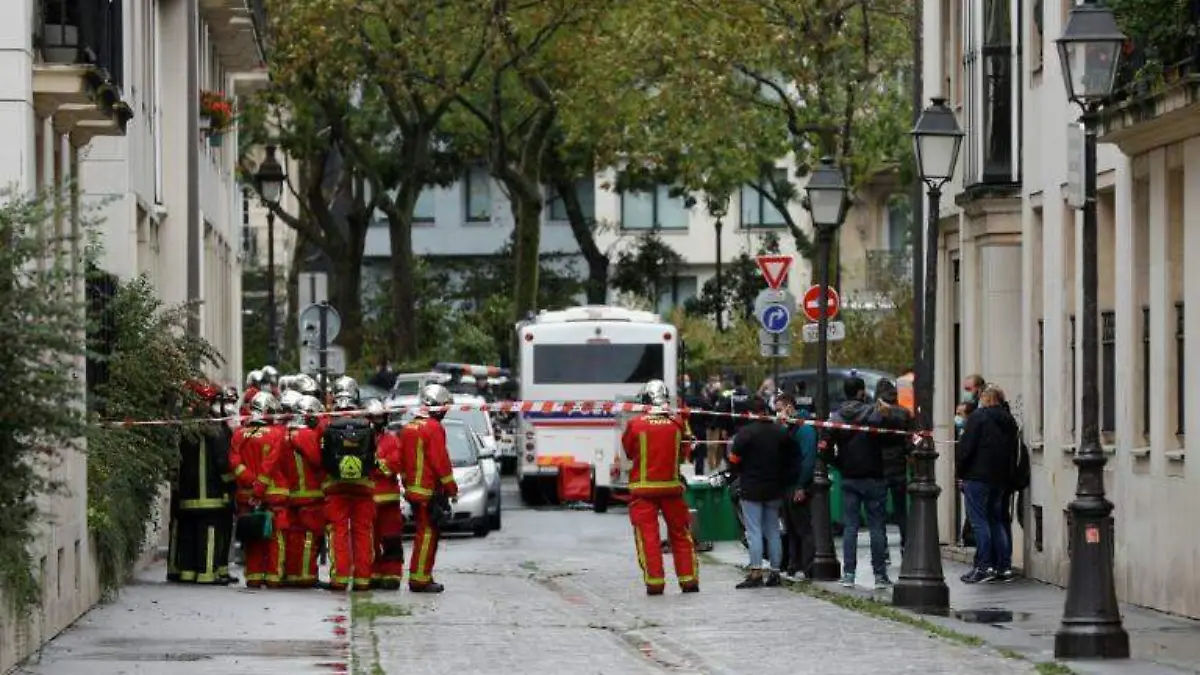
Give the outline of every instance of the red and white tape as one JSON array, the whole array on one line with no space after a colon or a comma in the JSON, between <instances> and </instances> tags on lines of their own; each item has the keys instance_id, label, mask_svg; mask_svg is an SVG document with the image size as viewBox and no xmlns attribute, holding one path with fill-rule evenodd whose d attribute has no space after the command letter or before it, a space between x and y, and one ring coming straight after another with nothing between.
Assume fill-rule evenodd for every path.
<instances>
[{"instance_id":1,"label":"red and white tape","mask_svg":"<svg viewBox=\"0 0 1200 675\"><path fill-rule=\"evenodd\" d=\"M438 407L414 406L396 406L387 408L389 414L414 410L419 412L448 411L481 411L499 413L517 413L560 414L564 413L599 414L638 413L664 409L660 407L637 403L605 401L518 401L460 404ZM789 418L785 419L777 415L762 415L683 408L668 408L669 412L690 416L699 415L748 421L783 421L797 425L802 424L824 429L921 437L928 436L928 432L918 432L812 419ZM185 420L181 418L154 420L106 420L100 423L109 426L120 427L169 426L198 421L213 422L243 422L252 418L244 415ZM327 411L305 416L334 418L343 417L360 417L368 414L363 410ZM289 414L274 415L275 420L285 420L291 418Z\"/></svg>"}]
</instances>

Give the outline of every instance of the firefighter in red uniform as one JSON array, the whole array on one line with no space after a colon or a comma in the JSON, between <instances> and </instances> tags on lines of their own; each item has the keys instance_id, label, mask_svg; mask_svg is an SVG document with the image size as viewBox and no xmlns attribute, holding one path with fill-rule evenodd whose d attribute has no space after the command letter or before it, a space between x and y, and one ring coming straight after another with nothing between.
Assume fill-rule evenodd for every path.
<instances>
[{"instance_id":1,"label":"firefighter in red uniform","mask_svg":"<svg viewBox=\"0 0 1200 675\"><path fill-rule=\"evenodd\" d=\"M446 436L441 421L453 399L451 394L443 385L431 384L423 389L420 396L421 409L416 412L416 418L402 429L400 435L399 472L402 476L405 490L404 496L411 503L416 529L409 571L409 588L411 592L430 593L441 593L445 588L433 580L432 574L435 562L439 537L438 526L450 507L450 502L458 493L446 444Z\"/></svg>"},{"instance_id":2,"label":"firefighter in red uniform","mask_svg":"<svg viewBox=\"0 0 1200 675\"><path fill-rule=\"evenodd\" d=\"M367 418L375 429L376 449L376 464L371 474L374 485L374 498L376 510L374 533L374 562L372 574L372 588L384 590L396 590L400 588L404 571L404 559L402 539L404 524L404 519L400 503L402 492L394 469L399 463L399 440L396 434L387 429L387 412L381 401L373 400L366 407Z\"/></svg>"},{"instance_id":3,"label":"firefighter in red uniform","mask_svg":"<svg viewBox=\"0 0 1200 675\"><path fill-rule=\"evenodd\" d=\"M322 460L328 475L325 485L325 512L330 561L330 590L344 590L350 586L356 591L370 590L374 550L374 536L373 531L375 515L374 488L370 475L371 465L375 462L373 432L362 416L342 414L333 418L326 427L322 440ZM333 384L334 412L349 412L357 409L358 395L357 383L350 377L341 377ZM339 440L334 448L334 439L350 439L354 448Z\"/></svg>"},{"instance_id":4,"label":"firefighter in red uniform","mask_svg":"<svg viewBox=\"0 0 1200 675\"><path fill-rule=\"evenodd\" d=\"M289 501L289 527L286 536L285 584L294 587L315 587L318 583L318 558L322 539L325 531L324 494L323 490L326 474L322 465L319 429L323 408L315 397L299 394L301 398L295 408L295 415L289 427L288 436L292 457L294 482Z\"/></svg>"},{"instance_id":5,"label":"firefighter in red uniform","mask_svg":"<svg viewBox=\"0 0 1200 675\"><path fill-rule=\"evenodd\" d=\"M660 512L666 523L677 578L683 593L699 591L697 558L690 528L689 512L683 497L684 487L680 475L680 466L690 454L683 423L670 415L666 408L669 403L669 391L662 380L652 380L642 388L641 403L653 406L647 413L637 416L628 423L622 437L624 452L633 463L629 481L630 495L629 515L633 527L638 558L648 595L662 595L666 582L658 520Z\"/></svg>"},{"instance_id":6,"label":"firefighter in red uniform","mask_svg":"<svg viewBox=\"0 0 1200 675\"><path fill-rule=\"evenodd\" d=\"M274 527L271 539L245 542L246 587L277 586L282 584L285 549L284 532L287 526L287 502L291 486L276 484L273 475L278 475L277 466L289 449L284 429L275 423L273 418L279 410L279 404L272 394L264 391L256 394L249 404L250 418L245 426L239 427L234 436L230 451L230 462L238 487L236 495L239 516L246 515L262 504L272 512Z\"/></svg>"},{"instance_id":7,"label":"firefighter in red uniform","mask_svg":"<svg viewBox=\"0 0 1200 675\"><path fill-rule=\"evenodd\" d=\"M239 414L244 418L250 416L250 403L254 398L262 389L262 380L263 378L261 370L253 370L248 373L243 393L240 401L239 410Z\"/></svg>"}]
</instances>

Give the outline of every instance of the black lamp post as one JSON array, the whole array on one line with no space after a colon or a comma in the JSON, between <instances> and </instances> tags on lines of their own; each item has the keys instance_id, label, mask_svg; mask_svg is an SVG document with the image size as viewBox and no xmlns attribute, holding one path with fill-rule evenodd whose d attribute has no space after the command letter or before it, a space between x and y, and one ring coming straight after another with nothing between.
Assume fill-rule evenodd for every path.
<instances>
[{"instance_id":1,"label":"black lamp post","mask_svg":"<svg viewBox=\"0 0 1200 675\"><path fill-rule=\"evenodd\" d=\"M943 98L933 98L931 104L924 109L912 132L918 171L927 188L928 207L924 236L924 274L921 322L914 331L919 353L915 385L920 428L928 432L934 428L934 387L936 351L939 227L941 189L953 176L964 134ZM940 550L937 503L941 490L936 481L936 462L938 455L931 435L923 436L914 451L915 469L909 493L912 497L909 516L909 541L904 552L900 576L893 592L893 604L930 613L946 613L949 608L949 591L944 579Z\"/></svg>"},{"instance_id":2,"label":"black lamp post","mask_svg":"<svg viewBox=\"0 0 1200 675\"><path fill-rule=\"evenodd\" d=\"M710 215L714 218L715 240L715 289L718 302L716 321L718 330L724 333L725 329L724 315L726 304L723 283L722 238L723 218L727 212L729 196L725 194L709 193L706 197L706 204Z\"/></svg>"},{"instance_id":3,"label":"black lamp post","mask_svg":"<svg viewBox=\"0 0 1200 675\"><path fill-rule=\"evenodd\" d=\"M848 189L842 172L830 157L825 157L809 177L804 205L810 213L817 236L818 283L820 288L818 331L818 379L816 397L816 414L819 421L829 418L827 314L831 247L835 234L844 221L849 202ZM833 543L829 493L831 485L825 460L819 452L817 459L812 487L813 501L811 508L814 537L814 557L808 572L811 579L826 581L839 579L841 571Z\"/></svg>"},{"instance_id":4,"label":"black lamp post","mask_svg":"<svg viewBox=\"0 0 1200 675\"><path fill-rule=\"evenodd\" d=\"M274 210L281 198L285 174L283 168L276 157L276 146L269 144L266 148L266 156L255 175L261 199L268 208L267 213L268 239L267 243L268 255L268 284L267 288L268 320L268 353L267 360L269 365L278 365L277 313L275 287L276 280L274 234L275 217Z\"/></svg>"},{"instance_id":5,"label":"black lamp post","mask_svg":"<svg viewBox=\"0 0 1200 675\"><path fill-rule=\"evenodd\" d=\"M1107 460L1100 444L1099 419L1097 300L1096 124L1099 105L1112 94L1125 37L1120 31L1111 10L1089 2L1072 8L1063 35L1056 41L1069 99L1080 106L1085 133L1083 179L1084 197L1081 261L1082 279L1082 406L1080 447L1074 459L1078 472L1076 497L1071 503L1069 583L1062 622L1055 639L1055 657L1069 659L1122 659L1130 657L1129 637L1122 624L1114 583L1111 502L1106 499L1103 472Z\"/></svg>"}]
</instances>

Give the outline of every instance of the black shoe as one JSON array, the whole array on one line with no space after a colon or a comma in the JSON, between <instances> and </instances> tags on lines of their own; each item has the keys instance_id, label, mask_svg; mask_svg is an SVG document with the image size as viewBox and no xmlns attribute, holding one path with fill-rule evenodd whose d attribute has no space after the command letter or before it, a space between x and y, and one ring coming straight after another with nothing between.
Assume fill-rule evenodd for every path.
<instances>
[{"instance_id":1,"label":"black shoe","mask_svg":"<svg viewBox=\"0 0 1200 675\"><path fill-rule=\"evenodd\" d=\"M401 582L397 580L384 580L380 581L372 581L372 588L385 591L394 591L399 590L401 586Z\"/></svg>"},{"instance_id":2,"label":"black shoe","mask_svg":"<svg viewBox=\"0 0 1200 675\"><path fill-rule=\"evenodd\" d=\"M1010 583L1016 580L1018 576L1016 572L1010 568L1002 571L996 572L992 580L994 583Z\"/></svg>"},{"instance_id":3,"label":"black shoe","mask_svg":"<svg viewBox=\"0 0 1200 675\"><path fill-rule=\"evenodd\" d=\"M973 569L969 572L959 578L964 584L975 584L988 581L992 578L992 574L990 576L986 570Z\"/></svg>"},{"instance_id":4,"label":"black shoe","mask_svg":"<svg viewBox=\"0 0 1200 675\"><path fill-rule=\"evenodd\" d=\"M760 588L764 586L764 581L761 575L749 575L741 582L734 587L737 589L743 589Z\"/></svg>"},{"instance_id":5,"label":"black shoe","mask_svg":"<svg viewBox=\"0 0 1200 675\"><path fill-rule=\"evenodd\" d=\"M771 571L767 577L764 584L767 587L777 587L782 585L782 581L780 573L776 571Z\"/></svg>"},{"instance_id":6,"label":"black shoe","mask_svg":"<svg viewBox=\"0 0 1200 675\"><path fill-rule=\"evenodd\" d=\"M654 586L646 585L646 592L648 596L660 596L664 594L665 590L665 586Z\"/></svg>"},{"instance_id":7,"label":"black shoe","mask_svg":"<svg viewBox=\"0 0 1200 675\"><path fill-rule=\"evenodd\" d=\"M445 590L442 584L435 582L428 582L430 583L414 585L410 583L409 591L413 593L441 593Z\"/></svg>"},{"instance_id":8,"label":"black shoe","mask_svg":"<svg viewBox=\"0 0 1200 675\"><path fill-rule=\"evenodd\" d=\"M698 583L693 583L691 584L682 585L681 588L682 593L697 593L701 590Z\"/></svg>"},{"instance_id":9,"label":"black shoe","mask_svg":"<svg viewBox=\"0 0 1200 675\"><path fill-rule=\"evenodd\" d=\"M239 584L241 580L240 578L235 576L230 575L226 575L219 578L224 583L228 585L232 585Z\"/></svg>"}]
</instances>

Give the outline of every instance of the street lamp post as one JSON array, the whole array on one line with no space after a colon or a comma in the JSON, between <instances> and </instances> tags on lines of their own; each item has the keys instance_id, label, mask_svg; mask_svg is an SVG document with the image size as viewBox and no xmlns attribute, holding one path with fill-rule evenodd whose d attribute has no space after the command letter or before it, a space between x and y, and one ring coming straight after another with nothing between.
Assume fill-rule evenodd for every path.
<instances>
[{"instance_id":1,"label":"street lamp post","mask_svg":"<svg viewBox=\"0 0 1200 675\"><path fill-rule=\"evenodd\" d=\"M825 157L809 177L804 204L810 213L817 236L817 249L818 283L820 288L818 330L818 376L816 402L817 419L823 421L829 418L828 355L828 301L831 246L835 235L844 220L849 203L847 186L842 172L830 157ZM833 543L830 507L830 481L824 456L818 452L812 487L813 499L811 510L814 538L814 557L808 573L812 579L826 581L839 579L841 571Z\"/></svg>"},{"instance_id":2,"label":"street lamp post","mask_svg":"<svg viewBox=\"0 0 1200 675\"><path fill-rule=\"evenodd\" d=\"M1106 499L1103 472L1107 460L1100 444L1099 419L1097 300L1096 122L1100 104L1111 95L1125 38L1109 9L1088 2L1072 8L1063 35L1056 41L1069 99L1081 107L1085 134L1083 178L1084 196L1081 260L1082 282L1082 399L1080 448L1073 459L1078 471L1076 496L1069 507L1072 517L1069 531L1071 550L1068 588L1062 622L1055 639L1055 657L1069 659L1122 659L1130 657L1129 636L1123 627L1115 590L1113 565L1114 545L1111 528L1113 504Z\"/></svg>"},{"instance_id":3,"label":"street lamp post","mask_svg":"<svg viewBox=\"0 0 1200 675\"><path fill-rule=\"evenodd\" d=\"M274 234L275 216L274 209L278 204L282 194L283 184L286 176L280 163L276 157L276 146L269 144L266 148L266 156L255 175L261 199L268 208L267 213L268 284L267 288L268 320L268 353L267 360L269 365L278 365L279 356L278 351L276 292L276 282Z\"/></svg>"},{"instance_id":4,"label":"street lamp post","mask_svg":"<svg viewBox=\"0 0 1200 675\"><path fill-rule=\"evenodd\" d=\"M927 188L928 207L924 235L924 275L922 308L919 325L914 330L919 356L915 380L916 400L920 429L925 432L914 450L915 470L909 493L912 497L909 516L909 541L904 552L900 576L893 592L893 604L929 613L946 613L949 608L949 594L941 563L937 503L941 490L936 481L936 461L939 455L932 438L936 347L940 190L953 176L964 133L943 98L933 98L930 106L925 108L912 132L918 171Z\"/></svg>"},{"instance_id":5,"label":"street lamp post","mask_svg":"<svg viewBox=\"0 0 1200 675\"><path fill-rule=\"evenodd\" d=\"M715 288L718 305L716 315L717 330L724 332L725 328L724 310L726 306L723 283L722 239L723 219L727 212L729 195L709 193L706 198L708 211L714 219L715 239Z\"/></svg>"}]
</instances>

